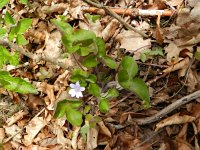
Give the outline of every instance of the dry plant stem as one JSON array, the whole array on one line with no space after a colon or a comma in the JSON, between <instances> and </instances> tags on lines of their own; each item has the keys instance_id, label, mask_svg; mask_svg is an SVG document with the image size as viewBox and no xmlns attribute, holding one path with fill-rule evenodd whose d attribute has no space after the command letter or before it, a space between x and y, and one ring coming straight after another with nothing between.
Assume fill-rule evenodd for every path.
<instances>
[{"instance_id":1,"label":"dry plant stem","mask_svg":"<svg viewBox=\"0 0 200 150\"><path fill-rule=\"evenodd\" d=\"M174 110L187 103L191 102L191 101L200 97L200 90L197 91L179 99L173 103L169 105L160 111L156 114L150 117L143 118L139 119L134 119L134 122L135 120L138 124L139 125L144 125L157 121L165 116Z\"/></svg>"},{"instance_id":2,"label":"dry plant stem","mask_svg":"<svg viewBox=\"0 0 200 150\"><path fill-rule=\"evenodd\" d=\"M109 7L101 5L101 4L93 2L90 0L83 0L86 2L96 7L101 8L102 8L107 12L113 17L119 21L121 23L128 29L132 30L137 33L141 35L142 36L147 38L149 36L139 30L136 29L124 21L123 18L122 18L114 12L113 11L109 9Z\"/></svg>"}]
</instances>

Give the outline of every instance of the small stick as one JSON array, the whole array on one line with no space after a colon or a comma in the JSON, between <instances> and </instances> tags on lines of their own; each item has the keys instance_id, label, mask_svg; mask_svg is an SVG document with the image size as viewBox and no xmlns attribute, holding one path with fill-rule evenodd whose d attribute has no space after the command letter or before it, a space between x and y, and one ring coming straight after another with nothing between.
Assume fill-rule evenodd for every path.
<instances>
[{"instance_id":1,"label":"small stick","mask_svg":"<svg viewBox=\"0 0 200 150\"><path fill-rule=\"evenodd\" d=\"M133 17L140 16L157 16L159 14L162 16L171 16L173 15L175 11L173 10L148 10L133 8L135 9L131 8L120 8L106 7L108 8L112 11L119 15L125 15ZM82 10L85 12L90 13L96 13L101 15L105 15L106 14L105 10L100 8L94 7L88 7L84 6L83 8L82 6Z\"/></svg>"},{"instance_id":2,"label":"small stick","mask_svg":"<svg viewBox=\"0 0 200 150\"><path fill-rule=\"evenodd\" d=\"M137 119L134 119L134 122L135 120L138 124L139 125L144 125L157 121L165 116L174 110L187 103L191 102L191 101L200 97L200 90L197 91L192 93L179 99L173 103L169 105L154 115L149 117Z\"/></svg>"}]
</instances>

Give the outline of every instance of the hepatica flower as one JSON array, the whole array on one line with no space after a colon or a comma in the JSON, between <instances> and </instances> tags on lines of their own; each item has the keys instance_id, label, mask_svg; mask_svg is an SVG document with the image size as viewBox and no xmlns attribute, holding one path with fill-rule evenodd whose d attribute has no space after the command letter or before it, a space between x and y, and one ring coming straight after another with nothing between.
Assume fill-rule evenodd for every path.
<instances>
[{"instance_id":1,"label":"hepatica flower","mask_svg":"<svg viewBox=\"0 0 200 150\"><path fill-rule=\"evenodd\" d=\"M83 97L83 94L82 93L85 89L85 87L81 87L79 83L79 82L74 83L76 84L70 84L71 89L69 91L70 96L73 97L80 98L78 97Z\"/></svg>"}]
</instances>

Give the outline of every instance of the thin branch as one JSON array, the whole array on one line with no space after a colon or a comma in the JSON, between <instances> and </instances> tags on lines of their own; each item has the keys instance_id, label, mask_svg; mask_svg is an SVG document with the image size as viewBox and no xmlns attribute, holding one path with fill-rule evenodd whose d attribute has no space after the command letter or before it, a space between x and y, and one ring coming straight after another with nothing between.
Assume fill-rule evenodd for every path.
<instances>
[{"instance_id":1,"label":"thin branch","mask_svg":"<svg viewBox=\"0 0 200 150\"><path fill-rule=\"evenodd\" d=\"M136 29L135 28L124 21L123 18L122 18L108 7L100 4L101 3L97 3L90 1L92 0L83 0L89 4L99 8L101 8L105 10L107 12L113 17L116 19L128 29L132 30L137 33L141 35L142 36L147 38L149 36L147 35L141 31Z\"/></svg>"},{"instance_id":2,"label":"thin branch","mask_svg":"<svg viewBox=\"0 0 200 150\"><path fill-rule=\"evenodd\" d=\"M169 105L160 111L156 114L152 116L144 118L136 119L133 120L135 121L140 125L145 125L159 120L174 110L187 103L191 102L191 101L200 97L200 90L197 91L186 96L179 99L173 103Z\"/></svg>"}]
</instances>

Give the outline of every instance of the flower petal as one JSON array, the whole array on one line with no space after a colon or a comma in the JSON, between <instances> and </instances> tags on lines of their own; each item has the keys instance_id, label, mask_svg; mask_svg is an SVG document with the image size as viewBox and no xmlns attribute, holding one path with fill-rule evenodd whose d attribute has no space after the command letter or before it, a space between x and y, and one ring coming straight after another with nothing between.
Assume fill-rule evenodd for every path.
<instances>
[{"instance_id":1,"label":"flower petal","mask_svg":"<svg viewBox=\"0 0 200 150\"><path fill-rule=\"evenodd\" d=\"M84 91L85 89L85 87L80 87L79 89L80 91Z\"/></svg>"},{"instance_id":2,"label":"flower petal","mask_svg":"<svg viewBox=\"0 0 200 150\"><path fill-rule=\"evenodd\" d=\"M82 92L77 92L76 94L76 98L83 97L83 96Z\"/></svg>"},{"instance_id":3,"label":"flower petal","mask_svg":"<svg viewBox=\"0 0 200 150\"><path fill-rule=\"evenodd\" d=\"M76 87L80 87L80 84L78 80L75 84L76 84Z\"/></svg>"},{"instance_id":4,"label":"flower petal","mask_svg":"<svg viewBox=\"0 0 200 150\"><path fill-rule=\"evenodd\" d=\"M71 82L70 87L74 89L76 86L76 85L72 83Z\"/></svg>"},{"instance_id":5,"label":"flower petal","mask_svg":"<svg viewBox=\"0 0 200 150\"><path fill-rule=\"evenodd\" d=\"M76 91L74 89L70 89L69 92L69 93L71 97L75 97L76 95Z\"/></svg>"}]
</instances>

